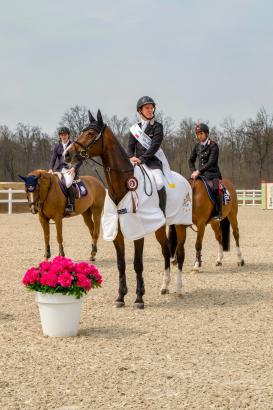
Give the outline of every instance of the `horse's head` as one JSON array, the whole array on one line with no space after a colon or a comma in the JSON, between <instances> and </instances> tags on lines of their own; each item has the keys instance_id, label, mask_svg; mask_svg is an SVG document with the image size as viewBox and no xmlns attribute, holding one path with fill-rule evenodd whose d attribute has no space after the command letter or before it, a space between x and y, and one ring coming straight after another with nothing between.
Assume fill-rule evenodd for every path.
<instances>
[{"instance_id":1,"label":"horse's head","mask_svg":"<svg viewBox=\"0 0 273 410\"><path fill-rule=\"evenodd\" d=\"M41 175L37 175L30 173L32 174L28 174L26 177L19 175L19 176L25 183L25 189L28 201L28 203L30 207L31 213L36 214L39 210L39 201L40 193L39 195L40 188L39 179Z\"/></svg>"},{"instance_id":2,"label":"horse's head","mask_svg":"<svg viewBox=\"0 0 273 410\"><path fill-rule=\"evenodd\" d=\"M106 124L104 124L100 110L98 110L97 119L94 118L90 111L88 111L89 115L89 119L90 123L89 126L83 129L77 140L66 149L63 154L65 162L72 164L74 164L82 160L90 158L97 156L101 156L103 151L103 134Z\"/></svg>"}]
</instances>

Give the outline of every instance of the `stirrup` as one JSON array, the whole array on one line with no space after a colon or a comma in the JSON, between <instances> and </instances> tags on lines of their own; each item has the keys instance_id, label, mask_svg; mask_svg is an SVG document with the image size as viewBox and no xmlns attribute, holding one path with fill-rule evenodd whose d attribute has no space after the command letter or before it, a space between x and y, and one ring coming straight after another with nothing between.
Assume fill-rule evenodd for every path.
<instances>
[{"instance_id":1,"label":"stirrup","mask_svg":"<svg viewBox=\"0 0 273 410\"><path fill-rule=\"evenodd\" d=\"M75 208L73 204L68 204L65 209L65 212L70 214L75 213Z\"/></svg>"}]
</instances>

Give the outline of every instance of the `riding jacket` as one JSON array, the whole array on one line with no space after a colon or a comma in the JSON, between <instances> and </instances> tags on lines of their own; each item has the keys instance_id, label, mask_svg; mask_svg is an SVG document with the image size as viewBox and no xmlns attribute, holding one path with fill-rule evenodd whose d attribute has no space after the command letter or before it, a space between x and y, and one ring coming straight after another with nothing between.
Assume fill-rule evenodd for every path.
<instances>
[{"instance_id":1,"label":"riding jacket","mask_svg":"<svg viewBox=\"0 0 273 410\"><path fill-rule=\"evenodd\" d=\"M127 148L129 158L135 156L139 158L142 163L146 164L149 168L154 169L162 169L162 163L155 155L161 145L164 136L162 124L156 121L151 121L153 122L149 122L145 130L145 134L151 138L151 145L148 150L142 146L134 137L130 132L128 144L128 150ZM137 124L141 127L141 123Z\"/></svg>"},{"instance_id":2,"label":"riding jacket","mask_svg":"<svg viewBox=\"0 0 273 410\"><path fill-rule=\"evenodd\" d=\"M60 141L59 143L55 145L49 164L49 169L60 172L63 168L68 168L68 166L64 161L63 154L64 150L63 145ZM80 163L82 162L78 163L74 166L75 170L76 175L77 174L82 163ZM69 140L66 146L67 147L73 143Z\"/></svg>"},{"instance_id":3,"label":"riding jacket","mask_svg":"<svg viewBox=\"0 0 273 410\"><path fill-rule=\"evenodd\" d=\"M198 168L200 175L204 175L207 179L222 178L218 163L219 149L218 144L214 141L208 139L206 145L202 145L201 142L197 142L192 151L188 162L190 170L193 172L196 170L195 164L197 157L199 161L199 166Z\"/></svg>"}]
</instances>

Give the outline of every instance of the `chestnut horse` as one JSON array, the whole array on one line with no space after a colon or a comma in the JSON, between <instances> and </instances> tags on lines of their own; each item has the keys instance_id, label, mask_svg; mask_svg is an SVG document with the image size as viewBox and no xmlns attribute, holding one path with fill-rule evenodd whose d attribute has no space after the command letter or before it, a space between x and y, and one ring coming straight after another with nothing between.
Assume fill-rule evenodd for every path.
<instances>
[{"instance_id":1,"label":"chestnut horse","mask_svg":"<svg viewBox=\"0 0 273 410\"><path fill-rule=\"evenodd\" d=\"M89 111L90 125L84 129L75 142L68 147L64 153L65 161L69 163L74 164L83 159L100 156L102 160L102 165L104 169L109 189L109 195L116 205L129 192L125 181L134 174L133 166L129 160L127 154L118 141L111 130L103 121L100 111L97 112L97 121ZM116 250L117 260L117 264L119 272L119 290L115 305L117 307L124 307L124 298L128 291L126 281L125 247L123 235L119 226L117 235L113 242ZM137 281L136 292L137 296L135 302L134 307L141 309L144 308L143 296L145 292L143 276L143 257L144 237L134 241L134 266ZM169 242L166 233L165 225L155 232L156 239L160 244L165 263L165 271L163 277L163 284L161 290L162 294L168 293L168 286L170 282L170 251ZM180 296L182 287L182 269L184 261L184 245L186 237L186 225L176 225L177 240L177 262L176 291Z\"/></svg>"},{"instance_id":2,"label":"chestnut horse","mask_svg":"<svg viewBox=\"0 0 273 410\"><path fill-rule=\"evenodd\" d=\"M61 189L57 174L51 174L44 170L34 170L25 177L20 176L24 181L28 201L32 214L38 213L40 222L43 229L45 246L45 258L50 258L51 254L49 240L50 242L50 235L49 222L51 219L55 222L57 234L57 239L59 246L59 255L64 256L62 229L62 218L71 216L65 216L65 208L67 199ZM103 186L96 178L89 176L82 176L81 179L84 183L88 192L86 196L75 200L75 215L81 214L92 238L90 260L94 261L97 251L97 245L100 229L101 216L104 204L105 194L105 190Z\"/></svg>"},{"instance_id":3,"label":"chestnut horse","mask_svg":"<svg viewBox=\"0 0 273 410\"><path fill-rule=\"evenodd\" d=\"M197 227L197 237L195 246L196 250L196 260L193 268L193 272L199 272L202 264L201 258L202 244L204 234L206 225L210 223L215 235L215 237L219 244L218 257L217 256L216 266L221 266L223 258L223 251L229 251L230 247L230 224L234 233L233 234L236 244L238 262L238 266L244 266L244 261L239 244L239 231L237 218L238 208L237 196L236 191L232 183L227 179L223 179L223 184L228 190L231 196L229 203L223 206L222 215L222 221L220 222L213 217L214 204L210 200L204 184L200 178L195 180L190 180L193 192L192 198L193 200L193 222Z\"/></svg>"}]
</instances>

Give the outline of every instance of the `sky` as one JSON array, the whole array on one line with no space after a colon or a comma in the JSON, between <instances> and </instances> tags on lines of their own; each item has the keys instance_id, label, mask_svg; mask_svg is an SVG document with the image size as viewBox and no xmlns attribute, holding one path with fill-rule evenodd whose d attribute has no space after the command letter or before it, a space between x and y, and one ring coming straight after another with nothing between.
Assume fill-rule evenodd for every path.
<instances>
[{"instance_id":1,"label":"sky","mask_svg":"<svg viewBox=\"0 0 273 410\"><path fill-rule=\"evenodd\" d=\"M232 117L237 123L255 116L260 107L264 107L269 113L273 113L273 0L79 0L75 1L67 0L0 0L0 123L14 129L18 122L39 126L46 132L53 134L65 110L74 105L85 105L95 113L99 107L104 114L134 118L137 99L143 95L151 96L157 103L157 108L178 122L183 118L208 121L210 125L220 125L226 117Z\"/></svg>"}]
</instances>

